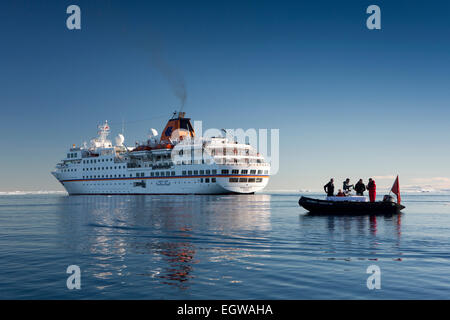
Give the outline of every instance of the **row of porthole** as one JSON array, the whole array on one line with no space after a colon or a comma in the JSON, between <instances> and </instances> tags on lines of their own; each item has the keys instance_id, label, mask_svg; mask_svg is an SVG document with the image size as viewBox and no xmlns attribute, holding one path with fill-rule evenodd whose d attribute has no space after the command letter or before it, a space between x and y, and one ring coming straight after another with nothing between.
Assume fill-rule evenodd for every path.
<instances>
[{"instance_id":1,"label":"row of porthole","mask_svg":"<svg viewBox=\"0 0 450 320\"><path fill-rule=\"evenodd\" d=\"M180 182L176 181L172 183L174 184L182 184L199 182L202 183L214 183L216 182L216 178L202 178L197 181L186 181ZM81 185L86 186L90 186L90 187L94 186L98 186L117 185L125 185L128 183L84 183ZM133 183L128 184L132 186L133 186ZM150 184L153 184L153 182L150 182Z\"/></svg>"},{"instance_id":2,"label":"row of porthole","mask_svg":"<svg viewBox=\"0 0 450 320\"><path fill-rule=\"evenodd\" d=\"M232 183L260 183L264 180L261 178L229 178L229 182Z\"/></svg>"}]
</instances>

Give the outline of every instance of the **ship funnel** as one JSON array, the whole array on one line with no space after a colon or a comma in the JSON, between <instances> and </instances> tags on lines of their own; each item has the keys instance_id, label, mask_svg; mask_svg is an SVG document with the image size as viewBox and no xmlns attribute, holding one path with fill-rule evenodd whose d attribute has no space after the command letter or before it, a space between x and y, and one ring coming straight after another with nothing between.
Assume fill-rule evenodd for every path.
<instances>
[{"instance_id":1,"label":"ship funnel","mask_svg":"<svg viewBox=\"0 0 450 320\"><path fill-rule=\"evenodd\" d=\"M185 112L179 112L177 118L173 118L169 120L161 134L160 142L170 143L171 140L181 140L187 137L195 137L195 133L189 118L185 118Z\"/></svg>"}]
</instances>

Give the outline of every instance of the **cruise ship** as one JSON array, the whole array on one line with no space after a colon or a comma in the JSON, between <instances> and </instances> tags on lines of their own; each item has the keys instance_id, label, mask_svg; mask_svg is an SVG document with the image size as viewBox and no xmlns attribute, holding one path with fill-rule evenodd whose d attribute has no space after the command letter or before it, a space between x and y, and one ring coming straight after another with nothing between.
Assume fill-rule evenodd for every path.
<instances>
[{"instance_id":1,"label":"cruise ship","mask_svg":"<svg viewBox=\"0 0 450 320\"><path fill-rule=\"evenodd\" d=\"M123 133L117 135L114 146L107 138L110 132L110 127L107 121L98 127L98 137L91 140L89 146L85 143L81 146L72 145L64 159L58 163L52 173L70 195L141 195L164 194L251 194L264 189L268 182L270 174L270 164L250 145L233 141L224 136L208 138L196 137L190 119L185 117L185 112L174 113L159 137L156 129L151 129L147 140L132 147L125 146Z\"/></svg>"}]
</instances>

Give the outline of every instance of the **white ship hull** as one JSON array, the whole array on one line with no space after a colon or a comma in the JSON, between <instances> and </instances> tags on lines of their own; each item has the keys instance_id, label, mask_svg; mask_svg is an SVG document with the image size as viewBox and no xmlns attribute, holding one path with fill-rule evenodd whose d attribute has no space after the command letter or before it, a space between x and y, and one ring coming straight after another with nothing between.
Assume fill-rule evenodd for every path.
<instances>
[{"instance_id":1,"label":"white ship hull","mask_svg":"<svg viewBox=\"0 0 450 320\"><path fill-rule=\"evenodd\" d=\"M167 171L171 172L175 171L175 175L162 177L150 177L151 170L122 170L120 175L125 177L117 178L106 178L105 172L100 171L99 178L88 178L74 174L65 175L53 172L54 176L58 179L70 195L122 195L139 194L143 195L158 194L226 194L235 193L250 194L263 190L267 184L269 179L269 175L259 174L252 175L244 174L223 174L186 176L182 175L182 171L188 171L179 169L168 169ZM135 177L137 172L145 176ZM234 170L240 170L233 166L229 171ZM190 166L189 171L201 171L195 170ZM223 167L216 171L221 172ZM250 171L247 167L245 170Z\"/></svg>"}]
</instances>

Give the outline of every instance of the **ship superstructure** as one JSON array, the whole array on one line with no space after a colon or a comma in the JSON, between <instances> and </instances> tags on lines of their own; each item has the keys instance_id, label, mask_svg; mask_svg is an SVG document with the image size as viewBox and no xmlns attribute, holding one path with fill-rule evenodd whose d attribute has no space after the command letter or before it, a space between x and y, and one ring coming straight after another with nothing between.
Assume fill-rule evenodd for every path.
<instances>
[{"instance_id":1,"label":"ship superstructure","mask_svg":"<svg viewBox=\"0 0 450 320\"><path fill-rule=\"evenodd\" d=\"M110 132L110 128L107 122L99 126L98 137L91 140L90 146L72 146L65 157L52 173L64 187L70 195L150 194L208 194L253 193L261 190L267 185L270 173L270 166L265 160L251 145L239 143L230 140L226 137L215 137L207 139L196 137L189 118L185 118L185 114L181 112L171 117L159 138L156 130L152 128L146 141L131 148L124 145L124 136L120 133L115 140L115 146L107 138Z\"/></svg>"}]
</instances>

